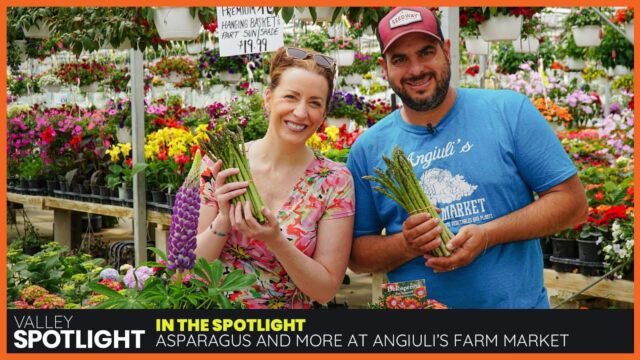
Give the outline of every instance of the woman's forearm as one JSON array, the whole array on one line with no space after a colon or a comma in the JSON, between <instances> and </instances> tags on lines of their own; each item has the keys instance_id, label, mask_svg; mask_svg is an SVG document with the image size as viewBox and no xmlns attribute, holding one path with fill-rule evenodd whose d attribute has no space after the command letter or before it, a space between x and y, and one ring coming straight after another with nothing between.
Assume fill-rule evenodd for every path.
<instances>
[{"instance_id":1,"label":"woman's forearm","mask_svg":"<svg viewBox=\"0 0 640 360\"><path fill-rule=\"evenodd\" d=\"M218 213L213 222L197 235L197 245L195 251L196 257L203 257L208 261L212 261L219 258L226 242L230 235L231 227L229 219L224 217L222 214Z\"/></svg>"},{"instance_id":2,"label":"woman's forearm","mask_svg":"<svg viewBox=\"0 0 640 360\"><path fill-rule=\"evenodd\" d=\"M325 303L331 300L335 295L342 282L346 268L346 258L345 261L345 268L340 274L332 273L322 264L313 258L306 255L297 248L282 235L277 241L268 246L282 265L297 288L312 299L321 303Z\"/></svg>"}]
</instances>

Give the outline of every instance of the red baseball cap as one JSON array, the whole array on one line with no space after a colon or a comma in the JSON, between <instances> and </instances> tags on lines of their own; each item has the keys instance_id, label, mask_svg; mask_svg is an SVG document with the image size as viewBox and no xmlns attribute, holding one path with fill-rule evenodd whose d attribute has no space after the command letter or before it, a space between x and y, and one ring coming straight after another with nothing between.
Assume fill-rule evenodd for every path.
<instances>
[{"instance_id":1,"label":"red baseball cap","mask_svg":"<svg viewBox=\"0 0 640 360\"><path fill-rule=\"evenodd\" d=\"M434 14L428 9L423 7L396 7L389 12L378 24L378 40L383 53L385 53L392 44L398 39L406 34L418 32L432 36L443 43L444 38L438 21Z\"/></svg>"}]
</instances>

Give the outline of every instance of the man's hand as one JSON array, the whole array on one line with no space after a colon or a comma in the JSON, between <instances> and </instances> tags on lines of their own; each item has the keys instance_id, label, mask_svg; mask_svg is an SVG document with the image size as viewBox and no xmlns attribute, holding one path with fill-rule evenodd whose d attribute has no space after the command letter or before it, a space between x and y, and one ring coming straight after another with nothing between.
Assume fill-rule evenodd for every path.
<instances>
[{"instance_id":1,"label":"man's hand","mask_svg":"<svg viewBox=\"0 0 640 360\"><path fill-rule=\"evenodd\" d=\"M487 230L481 225L468 225L461 228L457 235L448 242L447 248L454 253L448 257L435 257L428 254L424 254L427 261L425 265L438 272L451 271L457 268L468 265L478 256L485 251L489 244L489 236Z\"/></svg>"},{"instance_id":2,"label":"man's hand","mask_svg":"<svg viewBox=\"0 0 640 360\"><path fill-rule=\"evenodd\" d=\"M437 248L441 243L437 236L442 232L442 227L438 225L440 220L437 218L433 218L427 213L420 213L409 217L403 224L402 233L404 238L405 246L410 250L415 252L416 256L425 254Z\"/></svg>"}]
</instances>

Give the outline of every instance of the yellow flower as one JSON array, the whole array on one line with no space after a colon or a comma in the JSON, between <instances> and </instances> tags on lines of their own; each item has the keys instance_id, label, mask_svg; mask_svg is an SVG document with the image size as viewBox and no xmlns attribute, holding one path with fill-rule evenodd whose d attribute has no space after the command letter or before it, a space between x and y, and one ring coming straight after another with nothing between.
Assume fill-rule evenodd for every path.
<instances>
[{"instance_id":1,"label":"yellow flower","mask_svg":"<svg viewBox=\"0 0 640 360\"><path fill-rule=\"evenodd\" d=\"M339 133L340 130L335 126L330 126L325 129L325 133L329 139L333 142L335 142Z\"/></svg>"},{"instance_id":2,"label":"yellow flower","mask_svg":"<svg viewBox=\"0 0 640 360\"><path fill-rule=\"evenodd\" d=\"M129 155L131 151L132 147L130 143L119 143L118 146L119 146L122 153L125 157Z\"/></svg>"},{"instance_id":3,"label":"yellow flower","mask_svg":"<svg viewBox=\"0 0 640 360\"><path fill-rule=\"evenodd\" d=\"M319 150L322 141L320 137L319 137L317 133L315 133L307 140L306 144L307 146L313 149Z\"/></svg>"},{"instance_id":4,"label":"yellow flower","mask_svg":"<svg viewBox=\"0 0 640 360\"><path fill-rule=\"evenodd\" d=\"M120 149L117 144L115 144L109 149L105 151L107 153L106 154L110 155L111 159L112 162L116 162L119 161Z\"/></svg>"}]
</instances>

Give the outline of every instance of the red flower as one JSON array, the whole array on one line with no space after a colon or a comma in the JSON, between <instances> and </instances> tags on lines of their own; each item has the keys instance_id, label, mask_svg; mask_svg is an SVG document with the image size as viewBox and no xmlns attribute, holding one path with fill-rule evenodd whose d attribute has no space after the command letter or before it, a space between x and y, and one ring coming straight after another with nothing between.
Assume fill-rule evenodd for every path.
<instances>
[{"instance_id":1,"label":"red flower","mask_svg":"<svg viewBox=\"0 0 640 360\"><path fill-rule=\"evenodd\" d=\"M598 201L602 201L604 196L603 191L601 191L599 192L594 195L594 199Z\"/></svg>"},{"instance_id":2,"label":"red flower","mask_svg":"<svg viewBox=\"0 0 640 360\"><path fill-rule=\"evenodd\" d=\"M479 24L481 24L483 22L485 18L484 17L481 13L477 12L473 14L474 20Z\"/></svg>"},{"instance_id":3,"label":"red flower","mask_svg":"<svg viewBox=\"0 0 640 360\"><path fill-rule=\"evenodd\" d=\"M133 167L132 160L130 157L129 159L127 159L125 160L125 164L131 168Z\"/></svg>"},{"instance_id":4,"label":"red flower","mask_svg":"<svg viewBox=\"0 0 640 360\"><path fill-rule=\"evenodd\" d=\"M54 129L50 126L44 129L44 130L41 134L42 140L43 138L43 143L46 144L50 143L55 135L55 133Z\"/></svg>"},{"instance_id":5,"label":"red flower","mask_svg":"<svg viewBox=\"0 0 640 360\"><path fill-rule=\"evenodd\" d=\"M158 160L162 161L167 160L167 153L164 151L160 151L157 156Z\"/></svg>"},{"instance_id":6,"label":"red flower","mask_svg":"<svg viewBox=\"0 0 640 360\"><path fill-rule=\"evenodd\" d=\"M77 135L70 140L70 144L76 152L77 151L79 150L79 145L80 145L82 141L82 137L81 135Z\"/></svg>"}]
</instances>

